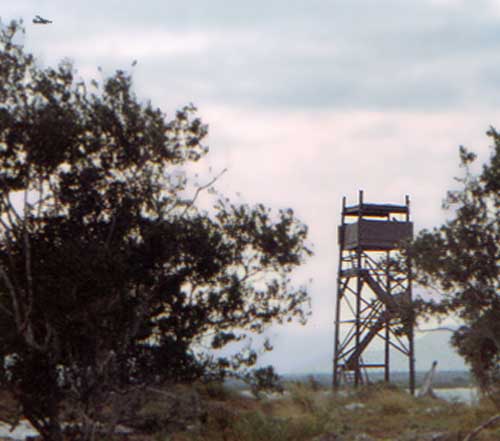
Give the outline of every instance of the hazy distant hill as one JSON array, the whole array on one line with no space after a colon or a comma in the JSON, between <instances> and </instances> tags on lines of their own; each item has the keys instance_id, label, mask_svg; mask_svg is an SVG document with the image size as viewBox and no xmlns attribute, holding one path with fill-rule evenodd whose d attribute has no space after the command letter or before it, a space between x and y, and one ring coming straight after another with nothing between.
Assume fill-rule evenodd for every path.
<instances>
[{"instance_id":1,"label":"hazy distant hill","mask_svg":"<svg viewBox=\"0 0 500 441\"><path fill-rule=\"evenodd\" d=\"M434 382L437 387L464 387L470 385L471 380L468 368L462 359L451 346L449 342L451 335L451 331L434 331L419 335L415 340L416 360L416 375L417 385L420 385L435 359L438 363L437 370ZM391 381L396 383L407 384L408 378L408 358L396 351L391 349ZM324 385L331 385L331 366L327 366L321 374L314 367L310 370L306 369L301 373L285 375L285 379L302 381L306 381L312 373L316 381ZM366 351L363 358L365 362L382 362L384 353L382 350ZM383 370L370 370L370 381L383 381Z\"/></svg>"},{"instance_id":2,"label":"hazy distant hill","mask_svg":"<svg viewBox=\"0 0 500 441\"><path fill-rule=\"evenodd\" d=\"M443 371L464 371L469 369L464 362L463 358L459 356L449 343L451 332L447 331L434 331L421 335L415 339L416 363L416 371L427 371L431 366L435 359L438 363L438 370ZM398 371L408 371L408 358L396 351L391 351L391 370ZM376 360L383 360L383 351L368 351L365 357L365 361Z\"/></svg>"},{"instance_id":3,"label":"hazy distant hill","mask_svg":"<svg viewBox=\"0 0 500 441\"><path fill-rule=\"evenodd\" d=\"M435 383L449 387L466 386L470 383L469 370L462 359L448 343L452 332L444 331L435 331L419 335L415 340L417 383L421 381L430 368L434 360L439 361ZM284 358L283 352L269 353L277 358L273 359L268 356L267 363L276 365L278 373L284 376L285 380L292 380L307 381L309 376L313 375L316 380L325 385L331 384L332 363L329 354L319 351L325 345L316 345L306 340L295 339L294 346L301 343L304 348L304 356L299 358ZM393 349L391 355L391 381L398 383L407 384L408 376L408 359ZM367 351L364 357L365 361L381 362L383 358L383 350ZM379 371L371 371L370 376L372 381L383 380L383 372ZM325 336L324 340L333 340L333 334L330 339ZM305 343L309 343L309 347L305 348ZM240 384L242 388L247 386Z\"/></svg>"},{"instance_id":4,"label":"hazy distant hill","mask_svg":"<svg viewBox=\"0 0 500 441\"><path fill-rule=\"evenodd\" d=\"M275 350L267 353L261 358L261 366L274 365L279 373L297 374L310 373L318 374L331 372L332 368L333 330L329 329L321 333L310 333L306 332L298 333L291 337L285 334L272 336ZM416 350L416 370L427 372L433 361L438 360L438 369L442 371L459 371L468 370L462 359L449 344L450 332L444 331L439 331L417 335L415 340ZM391 371L408 371L408 359L392 349L391 354L392 359L391 366ZM374 342L375 349L369 350L364 354L365 361L382 362L383 358L382 341Z\"/></svg>"}]
</instances>

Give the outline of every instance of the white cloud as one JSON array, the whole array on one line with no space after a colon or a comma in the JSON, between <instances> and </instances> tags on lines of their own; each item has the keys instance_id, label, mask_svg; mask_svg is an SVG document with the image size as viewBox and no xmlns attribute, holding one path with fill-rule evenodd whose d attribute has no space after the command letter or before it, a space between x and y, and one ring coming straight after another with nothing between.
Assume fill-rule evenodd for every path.
<instances>
[{"instance_id":1,"label":"white cloud","mask_svg":"<svg viewBox=\"0 0 500 441\"><path fill-rule=\"evenodd\" d=\"M153 57L171 57L189 54L199 54L209 48L212 44L213 37L204 33L196 32L181 33L156 30L146 31L139 34L129 33L124 30L120 32L106 33L97 33L84 39L78 38L69 40L63 39L57 39L51 42L51 52L57 53L61 57L71 56L76 58L93 59L110 56L116 60L131 59L138 57L142 59Z\"/></svg>"}]
</instances>

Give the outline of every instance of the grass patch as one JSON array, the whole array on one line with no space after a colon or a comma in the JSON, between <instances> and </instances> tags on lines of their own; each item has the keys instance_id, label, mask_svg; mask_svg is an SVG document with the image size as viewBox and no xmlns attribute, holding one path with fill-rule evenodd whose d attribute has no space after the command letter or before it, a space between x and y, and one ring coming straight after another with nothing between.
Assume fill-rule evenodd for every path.
<instances>
[{"instance_id":1,"label":"grass patch","mask_svg":"<svg viewBox=\"0 0 500 441\"><path fill-rule=\"evenodd\" d=\"M471 430L498 412L489 400L482 400L477 405L469 406L461 403L425 398L415 398L403 389L378 384L345 393L333 394L330 390L317 388L315 384L289 383L283 396L277 399L265 399L257 400L242 396L220 384L202 385L198 391L205 401L207 412L206 420L199 431L168 434L165 428L150 436L147 440L168 441L310 441L321 434L334 433L341 436L344 441L354 441L359 434L367 434L376 441L414 438L415 434L452 433L450 440L462 440ZM477 441L500 441L500 427L494 427L481 433ZM165 412L158 403L147 403L154 408L141 409L156 415Z\"/></svg>"}]
</instances>

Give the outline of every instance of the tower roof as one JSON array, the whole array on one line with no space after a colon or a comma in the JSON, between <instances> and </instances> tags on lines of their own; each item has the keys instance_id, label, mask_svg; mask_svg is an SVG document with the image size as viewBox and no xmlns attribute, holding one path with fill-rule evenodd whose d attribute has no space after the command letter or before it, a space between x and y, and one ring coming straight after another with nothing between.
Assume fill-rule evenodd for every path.
<instances>
[{"instance_id":1,"label":"tower roof","mask_svg":"<svg viewBox=\"0 0 500 441\"><path fill-rule=\"evenodd\" d=\"M347 216L361 216L386 217L392 214L400 213L403 214L407 214L409 210L408 206L404 205L382 204L369 204L364 203L356 205L347 207L344 208L343 214Z\"/></svg>"}]
</instances>

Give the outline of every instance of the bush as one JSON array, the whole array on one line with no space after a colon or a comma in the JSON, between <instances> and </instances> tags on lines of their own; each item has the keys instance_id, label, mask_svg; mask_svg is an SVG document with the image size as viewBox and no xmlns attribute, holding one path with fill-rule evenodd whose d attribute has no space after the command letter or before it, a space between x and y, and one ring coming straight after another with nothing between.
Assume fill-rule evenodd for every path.
<instances>
[{"instance_id":1,"label":"bush","mask_svg":"<svg viewBox=\"0 0 500 441\"><path fill-rule=\"evenodd\" d=\"M264 392L275 392L282 393L284 390L280 377L274 370L273 366L268 366L262 368L254 369L244 377L244 381L249 385L252 393L257 399L261 399Z\"/></svg>"}]
</instances>

